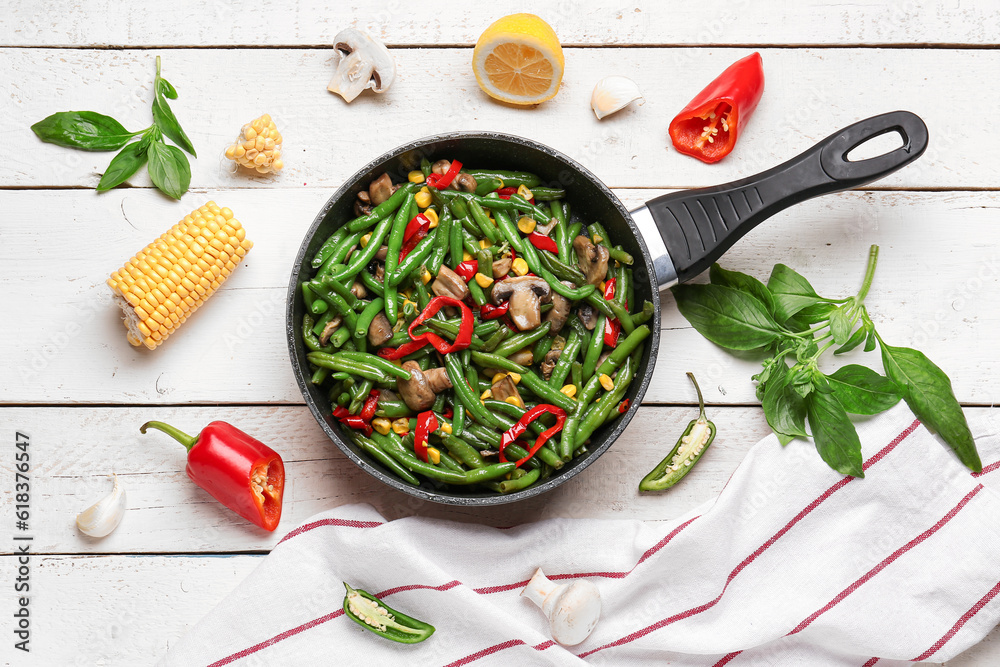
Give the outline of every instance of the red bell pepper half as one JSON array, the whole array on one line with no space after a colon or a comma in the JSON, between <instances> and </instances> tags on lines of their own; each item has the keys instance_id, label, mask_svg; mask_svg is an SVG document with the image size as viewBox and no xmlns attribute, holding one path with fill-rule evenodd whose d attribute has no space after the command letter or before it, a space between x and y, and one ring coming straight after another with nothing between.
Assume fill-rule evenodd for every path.
<instances>
[{"instance_id":1,"label":"red bell pepper half","mask_svg":"<svg viewBox=\"0 0 1000 667\"><path fill-rule=\"evenodd\" d=\"M140 426L141 434L151 427L168 434L188 449L186 470L189 477L200 487L225 506L251 522L269 531L274 531L280 520L285 479L283 461L275 451L230 424L220 421L211 422L195 438L163 422L151 421Z\"/></svg>"},{"instance_id":2,"label":"red bell pepper half","mask_svg":"<svg viewBox=\"0 0 1000 667\"><path fill-rule=\"evenodd\" d=\"M462 169L462 163L456 160L453 160L448 171L444 175L434 174L430 174L427 178L427 184L430 186L440 190L447 188Z\"/></svg>"},{"instance_id":3,"label":"red bell pepper half","mask_svg":"<svg viewBox=\"0 0 1000 667\"><path fill-rule=\"evenodd\" d=\"M755 52L730 66L694 98L669 124L669 134L673 144L678 151L707 163L717 162L730 153L735 145L739 134L744 128L762 95L764 87L764 79L761 55Z\"/></svg>"},{"instance_id":4,"label":"red bell pepper half","mask_svg":"<svg viewBox=\"0 0 1000 667\"><path fill-rule=\"evenodd\" d=\"M515 463L515 467L519 467L534 456L537 451L556 433L562 429L567 417L567 413L559 407L549 404L540 404L525 412L519 420L507 431L502 436L499 451L500 462L507 462L504 452L506 447L517 440L527 429L529 425L542 415L547 413L555 415L557 421L554 426L542 432L528 451L527 455Z\"/></svg>"},{"instance_id":5,"label":"red bell pepper half","mask_svg":"<svg viewBox=\"0 0 1000 667\"><path fill-rule=\"evenodd\" d=\"M414 450L416 455L426 463L428 460L428 451L427 442L429 434L437 430L439 423L433 411L426 411L418 414L416 426L414 434Z\"/></svg>"}]
</instances>

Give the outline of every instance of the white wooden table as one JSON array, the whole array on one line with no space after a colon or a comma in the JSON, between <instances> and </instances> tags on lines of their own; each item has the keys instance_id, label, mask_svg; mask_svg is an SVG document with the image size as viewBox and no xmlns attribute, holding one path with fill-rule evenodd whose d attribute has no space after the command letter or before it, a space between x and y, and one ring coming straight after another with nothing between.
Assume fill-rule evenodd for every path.
<instances>
[{"instance_id":1,"label":"white wooden table","mask_svg":"<svg viewBox=\"0 0 1000 667\"><path fill-rule=\"evenodd\" d=\"M1000 92L1000 9L996 1L910 0L886 5L819 0L772 3L642 3L609 8L599 0L503 3L503 11L394 1L140 3L58 0L9 6L0 15L4 165L0 173L0 293L5 321L0 330L0 517L0 572L5 610L13 609L14 433L31 436L31 655L12 651L9 614L0 623L0 654L9 665L134 665L152 663L253 568L289 527L318 511L345 503L369 502L389 518L415 514L504 525L546 517L672 517L717 494L748 448L768 431L749 379L756 363L734 359L705 341L685 323L666 292L659 363L643 408L621 441L576 481L533 501L481 511L429 505L385 488L351 465L317 428L293 382L282 329L285 292L293 255L315 213L341 182L372 157L415 137L452 130L505 130L547 143L586 164L632 206L671 189L720 183L773 166L859 118L901 108L919 113L930 127L930 148L919 161L869 188L806 202L774 218L737 244L722 263L763 277L778 260L801 269L824 294L854 293L871 243L883 250L868 306L887 340L920 347L952 376L956 392L971 412L988 408L1000 397L996 330L1000 324L1000 140L989 115ZM104 280L125 259L208 198L233 209L256 244L244 265L175 338L153 353L129 347ZM156 54L181 97L172 105L198 150L190 191L179 204L157 193L144 174L106 195L92 190L111 155L71 151L39 142L27 127L56 110L89 109L112 114L131 128L147 126ZM183 450L161 437L140 437L137 426L154 417L194 432L213 418L233 422L283 452L288 478L282 527L273 535L248 527L187 480ZM494 103L479 91L470 70L471 47L482 30L503 12L537 11L554 26L565 47L566 75L558 97L536 109L518 110ZM674 152L665 135L669 119L721 69L754 49L763 53L767 92L735 152L711 167ZM668 495L640 499L633 483L658 460L694 412L684 370L697 371L721 434L694 474ZM392 46L399 80L384 96L364 95L349 106L327 91L333 34L353 24ZM271 178L232 174L221 154L243 124L265 111L274 117L285 139L285 171ZM95 541L75 531L74 515L108 491L111 471L121 476L130 508L117 532ZM588 105L592 86L608 74L626 74L638 81L646 102L598 123ZM949 665L992 665L1000 661L997 633Z\"/></svg>"}]
</instances>

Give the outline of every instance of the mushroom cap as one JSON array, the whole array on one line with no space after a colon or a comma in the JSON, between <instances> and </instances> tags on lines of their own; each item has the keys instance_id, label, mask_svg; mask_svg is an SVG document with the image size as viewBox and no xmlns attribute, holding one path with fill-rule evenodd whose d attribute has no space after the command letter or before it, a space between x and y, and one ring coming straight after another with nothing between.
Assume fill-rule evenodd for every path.
<instances>
[{"instance_id":1,"label":"mushroom cap","mask_svg":"<svg viewBox=\"0 0 1000 667\"><path fill-rule=\"evenodd\" d=\"M495 306L509 299L509 306L508 313L519 330L524 331L535 329L541 324L540 304L549 302L552 298L552 290L548 283L540 277L526 275L495 282L490 296Z\"/></svg>"},{"instance_id":2,"label":"mushroom cap","mask_svg":"<svg viewBox=\"0 0 1000 667\"><path fill-rule=\"evenodd\" d=\"M411 360L403 363L402 368L410 372L411 377L408 381L397 377L397 390L404 401L410 409L419 412L429 409L435 400L435 394L431 387L429 382L417 363Z\"/></svg>"},{"instance_id":3,"label":"mushroom cap","mask_svg":"<svg viewBox=\"0 0 1000 667\"><path fill-rule=\"evenodd\" d=\"M385 92L395 80L395 63L388 49L381 42L354 28L347 28L340 31L334 38L334 66L339 70L327 89L342 95L349 103L365 88L370 88L377 93ZM339 84L343 81L353 80L367 68L365 84L358 89L354 86L345 86L342 90ZM341 72L341 67L354 54L354 63L350 65L350 71ZM359 67L362 62L368 67Z\"/></svg>"},{"instance_id":4,"label":"mushroom cap","mask_svg":"<svg viewBox=\"0 0 1000 667\"><path fill-rule=\"evenodd\" d=\"M463 301L470 294L468 286L464 279L445 265L442 265L435 279L431 284L431 290L438 296L449 296Z\"/></svg>"},{"instance_id":5,"label":"mushroom cap","mask_svg":"<svg viewBox=\"0 0 1000 667\"><path fill-rule=\"evenodd\" d=\"M577 255L579 267L586 277L588 284L599 285L606 277L610 255L607 248L599 244L595 245L590 238L580 235L573 240L573 247Z\"/></svg>"},{"instance_id":6,"label":"mushroom cap","mask_svg":"<svg viewBox=\"0 0 1000 667\"><path fill-rule=\"evenodd\" d=\"M547 297L551 297L551 289L549 285L544 279L537 276L529 276L525 275L506 279L494 283L491 294L491 298L495 306L511 298L512 294L516 292L531 291L540 299L548 302Z\"/></svg>"}]
</instances>

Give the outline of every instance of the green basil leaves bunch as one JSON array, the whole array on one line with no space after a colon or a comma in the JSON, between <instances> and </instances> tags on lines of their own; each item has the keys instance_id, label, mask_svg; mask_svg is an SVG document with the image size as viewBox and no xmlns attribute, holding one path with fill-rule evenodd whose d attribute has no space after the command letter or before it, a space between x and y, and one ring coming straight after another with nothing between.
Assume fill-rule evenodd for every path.
<instances>
[{"instance_id":1,"label":"green basil leaves bunch","mask_svg":"<svg viewBox=\"0 0 1000 667\"><path fill-rule=\"evenodd\" d=\"M873 415L891 408L902 398L925 426L940 435L965 466L976 472L983 468L965 417L947 375L920 351L887 345L877 331L864 303L873 279L879 248L872 245L861 290L854 296L836 300L819 296L805 278L784 264L775 265L766 285L750 275L713 266L710 271L710 284L680 285L673 290L680 312L700 334L725 349L740 351L758 351L766 354L762 371L753 377L768 423L784 445L796 438L812 438L822 459L840 473L864 477L860 440L848 414ZM836 356L862 346L866 353L880 347L885 376L862 365L847 365L828 375L818 368L819 358L832 347Z\"/></svg>"},{"instance_id":2,"label":"green basil leaves bunch","mask_svg":"<svg viewBox=\"0 0 1000 667\"><path fill-rule=\"evenodd\" d=\"M111 151L121 149L108 166L97 187L98 192L108 191L124 182L148 162L148 171L154 185L165 194L177 200L188 190L191 174L188 159L180 149L165 142L165 136L196 158L195 149L167 103L167 99L176 99L178 94L175 88L161 76L161 60L157 55L152 110L153 124L144 130L131 132L115 119L92 111L71 111L55 113L30 127L42 141L70 148L91 151Z\"/></svg>"}]
</instances>

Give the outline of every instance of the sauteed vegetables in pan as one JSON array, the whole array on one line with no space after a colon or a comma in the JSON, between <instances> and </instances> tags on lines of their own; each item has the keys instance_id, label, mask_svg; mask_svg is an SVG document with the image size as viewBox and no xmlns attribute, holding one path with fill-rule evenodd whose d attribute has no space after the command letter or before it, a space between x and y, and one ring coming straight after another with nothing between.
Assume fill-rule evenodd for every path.
<instances>
[{"instance_id":1,"label":"sauteed vegetables in pan","mask_svg":"<svg viewBox=\"0 0 1000 667\"><path fill-rule=\"evenodd\" d=\"M540 177L530 173L488 169L466 169L458 160L425 161L399 185L385 172L358 194L353 218L326 240L312 260L313 276L300 284L306 312L300 325L314 384L324 386L345 433L377 463L411 485L421 485L421 478L434 484L505 493L528 488L585 452L592 433L627 410L626 392L638 367L654 304L635 304L630 255L610 238L599 222L575 221L562 189L542 186Z\"/></svg>"}]
</instances>

